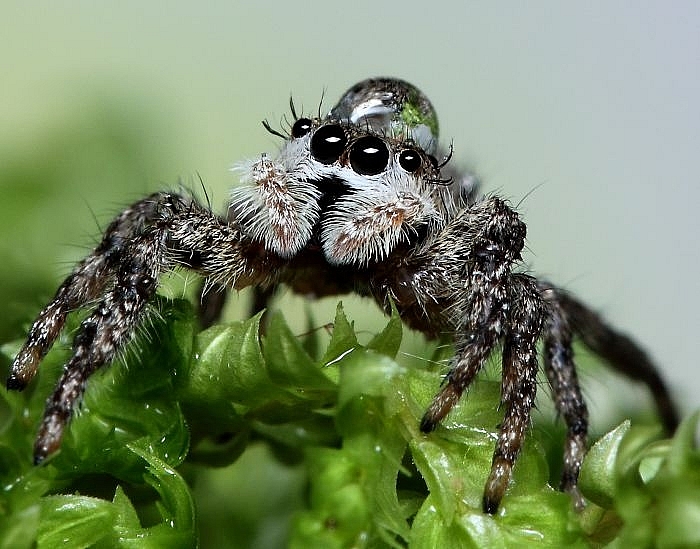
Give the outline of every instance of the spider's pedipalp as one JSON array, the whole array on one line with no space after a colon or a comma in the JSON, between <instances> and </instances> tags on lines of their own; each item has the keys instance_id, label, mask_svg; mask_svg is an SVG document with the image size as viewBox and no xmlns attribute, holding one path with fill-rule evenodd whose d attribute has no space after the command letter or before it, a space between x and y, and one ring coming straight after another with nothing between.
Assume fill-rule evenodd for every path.
<instances>
[{"instance_id":1,"label":"spider's pedipalp","mask_svg":"<svg viewBox=\"0 0 700 549\"><path fill-rule=\"evenodd\" d=\"M395 188L386 187L366 192L362 197L350 196L339 199L324 220L322 236L323 248L330 263L339 264L365 265L385 259L398 243L410 241L422 227L439 221L439 215L431 202L419 194L411 191L397 192Z\"/></svg>"},{"instance_id":2,"label":"spider's pedipalp","mask_svg":"<svg viewBox=\"0 0 700 549\"><path fill-rule=\"evenodd\" d=\"M283 257L290 257L297 253L310 239L313 227L318 220L320 211L318 200L321 194L313 185L297 180L293 174L288 172L282 163L272 160L263 154L259 160L239 165L235 169L240 172L243 185L234 189L231 196L230 217L235 218L250 237L264 244L267 249L276 253Z\"/></svg>"}]
</instances>

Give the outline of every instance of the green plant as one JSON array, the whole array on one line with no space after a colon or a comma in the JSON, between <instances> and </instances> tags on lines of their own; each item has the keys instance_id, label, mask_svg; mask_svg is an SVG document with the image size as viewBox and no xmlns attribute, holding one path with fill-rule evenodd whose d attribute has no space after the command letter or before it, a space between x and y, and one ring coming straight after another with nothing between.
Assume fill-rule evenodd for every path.
<instances>
[{"instance_id":1,"label":"green plant","mask_svg":"<svg viewBox=\"0 0 700 549\"><path fill-rule=\"evenodd\" d=\"M692 443L698 416L687 419L673 441L659 441L655 433L623 424L595 444L584 465L580 487L592 502L582 514L573 512L569 497L549 487L550 474L537 427L529 437L500 512L494 518L480 512L483 484L490 467L499 395L498 382L481 379L438 431L426 437L417 430L421 414L441 383L440 353L422 367L402 365L394 360L401 344L402 324L395 312L383 330L362 345L339 305L329 342L319 351L321 334L296 337L279 314L271 313L261 342L260 314L246 321L218 325L199 333L190 303L160 299L151 325L116 365L91 378L81 410L74 418L59 453L44 467L30 465L33 438L47 397L66 357L66 338L46 357L37 380L23 393L0 393L0 547L112 547L273 546L287 543L290 547L484 547L693 546L699 544L697 523L700 516L700 455ZM2 346L4 372L19 343Z\"/></svg>"}]
</instances>

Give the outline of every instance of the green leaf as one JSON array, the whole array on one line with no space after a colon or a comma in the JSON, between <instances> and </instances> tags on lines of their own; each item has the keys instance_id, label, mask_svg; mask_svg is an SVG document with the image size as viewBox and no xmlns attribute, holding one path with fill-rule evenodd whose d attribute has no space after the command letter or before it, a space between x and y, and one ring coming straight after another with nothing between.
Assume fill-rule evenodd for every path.
<instances>
[{"instance_id":1,"label":"green leaf","mask_svg":"<svg viewBox=\"0 0 700 549\"><path fill-rule=\"evenodd\" d=\"M41 505L37 499L36 503L23 508L13 513L9 514L6 506L6 502L3 502L3 512L4 516L0 516L0 549L21 549L34 547L40 523Z\"/></svg>"},{"instance_id":2,"label":"green leaf","mask_svg":"<svg viewBox=\"0 0 700 549\"><path fill-rule=\"evenodd\" d=\"M151 446L147 441L142 440L128 445L129 449L144 460L147 465L147 471L144 477L147 484L154 488L161 498L157 506L162 519L160 523L141 532L129 539L122 540L124 547L152 547L187 548L196 546L197 537L194 502L186 482L176 471L164 461L160 459Z\"/></svg>"},{"instance_id":3,"label":"green leaf","mask_svg":"<svg viewBox=\"0 0 700 549\"><path fill-rule=\"evenodd\" d=\"M339 365L341 367L340 382L338 397L338 405L341 409L348 401L361 395L385 396L395 379L405 373L405 369L392 360L385 356L359 348L355 348L352 354L347 354Z\"/></svg>"},{"instance_id":4,"label":"green leaf","mask_svg":"<svg viewBox=\"0 0 700 549\"><path fill-rule=\"evenodd\" d=\"M620 446L624 437L629 431L631 425L629 421L626 421L602 437L591 447L582 465L579 481L579 485L586 498L603 507L610 507L617 491L617 476L616 467Z\"/></svg>"},{"instance_id":5,"label":"green leaf","mask_svg":"<svg viewBox=\"0 0 700 549\"><path fill-rule=\"evenodd\" d=\"M413 522L410 539L410 548L415 549L432 549L436 548L453 549L487 547L506 547L501 543L488 545L485 539L493 540L492 535L488 532L489 528L482 528L479 538L485 541L484 545L477 545L469 533L469 529L461 527L451 521L446 521L442 513L438 511L440 504L431 493L424 501Z\"/></svg>"},{"instance_id":6,"label":"green leaf","mask_svg":"<svg viewBox=\"0 0 700 549\"><path fill-rule=\"evenodd\" d=\"M319 363L325 367L333 365L342 358L359 347L359 344L352 325L347 319L342 306L342 301L337 305L333 328L331 339Z\"/></svg>"},{"instance_id":7,"label":"green leaf","mask_svg":"<svg viewBox=\"0 0 700 549\"><path fill-rule=\"evenodd\" d=\"M41 521L37 539L39 548L52 549L56 547L80 548L94 545L100 540L110 533L111 527L116 515L115 510L109 502L97 498L74 495L56 495L43 498L41 505Z\"/></svg>"},{"instance_id":8,"label":"green leaf","mask_svg":"<svg viewBox=\"0 0 700 549\"><path fill-rule=\"evenodd\" d=\"M181 399L199 415L222 421L238 418L239 412L259 405L278 393L272 385L267 373L258 337L261 313L246 321L214 326L200 333L196 338L194 348L194 360L187 380L179 389ZM234 407L232 403L242 406Z\"/></svg>"},{"instance_id":9,"label":"green leaf","mask_svg":"<svg viewBox=\"0 0 700 549\"><path fill-rule=\"evenodd\" d=\"M121 537L125 536L128 531L139 530L141 526L136 510L130 500L126 495L121 486L117 486L114 497L112 501L114 510L116 514L115 521L115 529Z\"/></svg>"},{"instance_id":10,"label":"green leaf","mask_svg":"<svg viewBox=\"0 0 700 549\"><path fill-rule=\"evenodd\" d=\"M274 382L287 389L296 396L300 398L317 398L315 393L319 391L323 394L335 391L335 383L325 375L312 358L305 351L298 338L294 336L280 314L275 313L270 316L267 333L263 341L263 353L270 377Z\"/></svg>"},{"instance_id":11,"label":"green leaf","mask_svg":"<svg viewBox=\"0 0 700 549\"><path fill-rule=\"evenodd\" d=\"M367 345L368 349L374 350L391 358L395 358L400 348L403 334L403 324L393 301L391 303L391 314L390 319L384 329L373 337Z\"/></svg>"}]
</instances>

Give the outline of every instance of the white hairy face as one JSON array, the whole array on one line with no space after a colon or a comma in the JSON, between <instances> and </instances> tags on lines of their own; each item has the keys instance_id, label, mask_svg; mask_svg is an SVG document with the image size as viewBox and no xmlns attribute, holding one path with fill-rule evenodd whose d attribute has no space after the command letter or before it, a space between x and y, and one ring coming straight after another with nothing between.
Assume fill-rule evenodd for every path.
<instances>
[{"instance_id":1,"label":"white hairy face","mask_svg":"<svg viewBox=\"0 0 700 549\"><path fill-rule=\"evenodd\" d=\"M242 186L234 190L230 207L233 217L251 239L261 242L268 250L289 259L314 241L330 264L363 266L386 258L398 243L428 229L431 233L442 227L457 208L456 199L460 186L441 179L438 162L410 140L392 137L359 124L330 120L299 118L293 125L288 139L274 160L264 154L257 160L244 163L234 168L240 173Z\"/></svg>"}]
</instances>

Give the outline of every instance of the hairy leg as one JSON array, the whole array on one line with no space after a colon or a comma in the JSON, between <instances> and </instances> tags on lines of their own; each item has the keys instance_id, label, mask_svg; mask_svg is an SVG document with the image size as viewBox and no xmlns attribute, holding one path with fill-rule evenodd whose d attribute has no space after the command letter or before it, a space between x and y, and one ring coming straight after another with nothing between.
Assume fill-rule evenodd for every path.
<instances>
[{"instance_id":1,"label":"hairy leg","mask_svg":"<svg viewBox=\"0 0 700 549\"><path fill-rule=\"evenodd\" d=\"M72 356L66 364L54 392L48 399L43 420L34 446L34 461L38 464L59 447L63 433L78 400L82 397L88 377L101 366L110 361L129 336L133 327L141 315L150 297L155 293L163 250L163 237L144 233L130 248L118 270L114 286L106 293L97 307L82 323L74 341Z\"/></svg>"},{"instance_id":2,"label":"hairy leg","mask_svg":"<svg viewBox=\"0 0 700 549\"><path fill-rule=\"evenodd\" d=\"M573 335L566 314L562 309L555 291L551 289L544 289L541 294L548 303L549 314L545 325L543 350L545 371L549 381L556 409L563 418L567 427L566 443L564 453L564 461L560 489L572 494L575 506L579 509L583 507L583 498L576 486L581 465L587 449L588 413L578 380L574 362L572 342Z\"/></svg>"},{"instance_id":3,"label":"hairy leg","mask_svg":"<svg viewBox=\"0 0 700 549\"><path fill-rule=\"evenodd\" d=\"M504 340L502 359L502 401L505 405L505 411L492 461L492 468L484 489L483 504L484 512L492 514L496 512L508 486L514 464L521 450L530 423L531 411L535 401L538 368L537 345L541 330L544 308L534 280L523 275L513 275L510 280L510 296L509 303L511 311L508 331Z\"/></svg>"},{"instance_id":4,"label":"hairy leg","mask_svg":"<svg viewBox=\"0 0 700 549\"><path fill-rule=\"evenodd\" d=\"M453 247L458 245L469 246L459 259L464 262L463 273L467 279L464 285L465 298L458 298L457 312L460 316L456 330L455 342L456 352L445 385L431 403L421 422L421 431L431 432L458 401L464 391L468 387L503 334L503 330L508 322L508 281L512 264L517 259L524 244L525 227L516 214L503 200L493 198L476 205L452 226L446 227L446 233L455 232L457 239L450 235L440 240ZM469 238L470 226L481 227L480 234ZM447 258L456 254L453 248Z\"/></svg>"},{"instance_id":5,"label":"hairy leg","mask_svg":"<svg viewBox=\"0 0 700 549\"><path fill-rule=\"evenodd\" d=\"M542 320L542 301L533 278L511 274L512 265L519 257L524 244L525 228L515 212L499 199L490 199L475 206L455 223L464 223L463 227L455 231L456 226L448 226L447 231L454 231L456 238L444 238L453 248L460 243L467 247L463 251L466 299L460 300L456 309L461 318L457 326L455 340L456 352L446 383L430 405L421 422L421 431L431 432L453 407L471 383L486 359L501 339L505 338L503 358L503 399L506 409L493 457L491 473L484 489L483 506L485 513L495 513L507 487L513 465L519 454L530 419L530 411L535 397L537 365L536 343L539 337ZM477 235L468 233L479 227ZM453 262L454 248L450 252Z\"/></svg>"},{"instance_id":6,"label":"hairy leg","mask_svg":"<svg viewBox=\"0 0 700 549\"><path fill-rule=\"evenodd\" d=\"M108 227L102 240L95 250L78 264L61 285L52 300L40 313L31 328L26 342L13 362L7 382L7 389L22 390L35 375L38 365L62 330L68 313L96 299L112 281L124 249L132 235L139 233L156 215L157 205L163 196L160 192L138 202L122 212Z\"/></svg>"},{"instance_id":7,"label":"hairy leg","mask_svg":"<svg viewBox=\"0 0 700 549\"><path fill-rule=\"evenodd\" d=\"M30 380L40 359L58 334L70 309L97 300L94 311L84 320L74 341L73 352L52 396L48 399L44 417L35 446L35 461L40 462L59 446L62 435L75 406L83 394L86 381L93 372L110 361L129 338L140 319L148 301L157 290L159 274L180 264L196 269L219 285L228 284L240 287L260 282L268 275L263 275L262 263L269 267L271 260L254 245L244 241L237 229L195 202L173 194L161 193L136 203L111 224L98 248L69 275L54 299L40 314L27 341L15 360L8 381L8 388L21 388Z\"/></svg>"},{"instance_id":8,"label":"hairy leg","mask_svg":"<svg viewBox=\"0 0 700 549\"><path fill-rule=\"evenodd\" d=\"M679 414L668 389L656 366L643 349L629 337L613 329L596 313L564 291L555 290L556 299L567 318L575 335L579 336L586 346L609 363L616 370L633 380L644 383L652 393L660 418L667 432L672 434L679 424Z\"/></svg>"}]
</instances>

